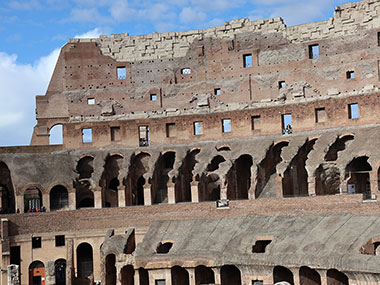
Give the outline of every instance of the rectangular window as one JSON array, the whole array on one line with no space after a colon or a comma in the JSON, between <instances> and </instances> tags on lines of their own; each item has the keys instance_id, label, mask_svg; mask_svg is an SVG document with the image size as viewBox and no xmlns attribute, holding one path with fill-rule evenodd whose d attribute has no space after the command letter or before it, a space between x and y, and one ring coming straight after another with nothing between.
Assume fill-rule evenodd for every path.
<instances>
[{"instance_id":1,"label":"rectangular window","mask_svg":"<svg viewBox=\"0 0 380 285\"><path fill-rule=\"evenodd\" d=\"M252 280L252 285L263 285L264 284L262 280L254 280L253 282Z\"/></svg>"},{"instance_id":2,"label":"rectangular window","mask_svg":"<svg viewBox=\"0 0 380 285\"><path fill-rule=\"evenodd\" d=\"M261 117L260 115L255 115L257 116L252 116L251 119L252 126L252 130L256 130L260 129Z\"/></svg>"},{"instance_id":3,"label":"rectangular window","mask_svg":"<svg viewBox=\"0 0 380 285\"><path fill-rule=\"evenodd\" d=\"M56 235L55 238L55 245L56 247L65 246L65 235Z\"/></svg>"},{"instance_id":4,"label":"rectangular window","mask_svg":"<svg viewBox=\"0 0 380 285\"><path fill-rule=\"evenodd\" d=\"M87 104L90 105L94 105L95 103L95 99L93 98L88 98L87 100Z\"/></svg>"},{"instance_id":5,"label":"rectangular window","mask_svg":"<svg viewBox=\"0 0 380 285\"><path fill-rule=\"evenodd\" d=\"M11 246L10 249L10 264L13 264L20 265L21 257L21 255L20 246Z\"/></svg>"},{"instance_id":6,"label":"rectangular window","mask_svg":"<svg viewBox=\"0 0 380 285\"><path fill-rule=\"evenodd\" d=\"M346 78L349 79L353 79L354 77L354 71L347 71L346 74Z\"/></svg>"},{"instance_id":7,"label":"rectangular window","mask_svg":"<svg viewBox=\"0 0 380 285\"><path fill-rule=\"evenodd\" d=\"M191 74L191 69L189 68L183 68L182 70L181 68L181 73L182 75Z\"/></svg>"},{"instance_id":8,"label":"rectangular window","mask_svg":"<svg viewBox=\"0 0 380 285\"><path fill-rule=\"evenodd\" d=\"M165 285L166 283L166 281L164 280L155 280L155 285Z\"/></svg>"},{"instance_id":9,"label":"rectangular window","mask_svg":"<svg viewBox=\"0 0 380 285\"><path fill-rule=\"evenodd\" d=\"M203 134L203 122L197 121L199 122L194 122L194 135L199 135Z\"/></svg>"},{"instance_id":10,"label":"rectangular window","mask_svg":"<svg viewBox=\"0 0 380 285\"><path fill-rule=\"evenodd\" d=\"M231 132L231 119L223 119L222 122L222 131L223 133L227 133Z\"/></svg>"},{"instance_id":11,"label":"rectangular window","mask_svg":"<svg viewBox=\"0 0 380 285\"><path fill-rule=\"evenodd\" d=\"M169 137L175 137L176 135L176 127L175 123L167 123L166 126L166 136Z\"/></svg>"},{"instance_id":12,"label":"rectangular window","mask_svg":"<svg viewBox=\"0 0 380 285\"><path fill-rule=\"evenodd\" d=\"M288 114L283 114L282 117L282 134L292 134L292 118L290 113Z\"/></svg>"},{"instance_id":13,"label":"rectangular window","mask_svg":"<svg viewBox=\"0 0 380 285\"><path fill-rule=\"evenodd\" d=\"M149 126L139 126L139 146L142 147L149 146Z\"/></svg>"},{"instance_id":14,"label":"rectangular window","mask_svg":"<svg viewBox=\"0 0 380 285\"><path fill-rule=\"evenodd\" d=\"M358 104L356 103L352 103L354 104L349 104L348 107L348 115L349 119L358 119L359 117L359 113Z\"/></svg>"},{"instance_id":15,"label":"rectangular window","mask_svg":"<svg viewBox=\"0 0 380 285\"><path fill-rule=\"evenodd\" d=\"M319 45L317 44L312 44L314 45L309 45L309 58L311 59L315 59L319 58Z\"/></svg>"},{"instance_id":16,"label":"rectangular window","mask_svg":"<svg viewBox=\"0 0 380 285\"><path fill-rule=\"evenodd\" d=\"M285 81L279 81L279 89L283 89L286 88L286 84Z\"/></svg>"},{"instance_id":17,"label":"rectangular window","mask_svg":"<svg viewBox=\"0 0 380 285\"><path fill-rule=\"evenodd\" d=\"M326 120L326 115L325 108L316 108L315 111L315 119L316 123L323 122L327 121Z\"/></svg>"},{"instance_id":18,"label":"rectangular window","mask_svg":"<svg viewBox=\"0 0 380 285\"><path fill-rule=\"evenodd\" d=\"M219 88L215 88L214 91L214 95L220 95L221 93L221 89Z\"/></svg>"},{"instance_id":19,"label":"rectangular window","mask_svg":"<svg viewBox=\"0 0 380 285\"><path fill-rule=\"evenodd\" d=\"M117 78L118 80L122 80L126 79L126 67L124 66L122 67L117 67Z\"/></svg>"},{"instance_id":20,"label":"rectangular window","mask_svg":"<svg viewBox=\"0 0 380 285\"><path fill-rule=\"evenodd\" d=\"M120 127L112 127L110 128L111 134L111 141L120 141L121 137L120 132Z\"/></svg>"},{"instance_id":21,"label":"rectangular window","mask_svg":"<svg viewBox=\"0 0 380 285\"><path fill-rule=\"evenodd\" d=\"M150 94L150 101L157 101L157 94Z\"/></svg>"},{"instance_id":22,"label":"rectangular window","mask_svg":"<svg viewBox=\"0 0 380 285\"><path fill-rule=\"evenodd\" d=\"M245 68L252 67L252 54L247 54L243 55L243 67Z\"/></svg>"},{"instance_id":23,"label":"rectangular window","mask_svg":"<svg viewBox=\"0 0 380 285\"><path fill-rule=\"evenodd\" d=\"M37 248L41 248L42 244L41 246L41 237L32 237L32 247L33 249Z\"/></svg>"},{"instance_id":24,"label":"rectangular window","mask_svg":"<svg viewBox=\"0 0 380 285\"><path fill-rule=\"evenodd\" d=\"M92 129L90 128L84 128L86 129L82 129L82 142L85 143L92 143Z\"/></svg>"}]
</instances>

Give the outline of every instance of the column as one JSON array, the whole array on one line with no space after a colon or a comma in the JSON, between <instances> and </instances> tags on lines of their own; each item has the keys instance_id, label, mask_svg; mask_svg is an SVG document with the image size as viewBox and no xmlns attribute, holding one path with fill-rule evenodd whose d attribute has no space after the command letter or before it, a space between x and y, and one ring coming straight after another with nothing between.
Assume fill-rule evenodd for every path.
<instances>
[{"instance_id":1,"label":"column","mask_svg":"<svg viewBox=\"0 0 380 285\"><path fill-rule=\"evenodd\" d=\"M68 193L69 197L69 210L75 210L76 208L76 195L75 191L73 192Z\"/></svg>"},{"instance_id":2,"label":"column","mask_svg":"<svg viewBox=\"0 0 380 285\"><path fill-rule=\"evenodd\" d=\"M137 269L135 269L134 280L134 285L140 285L140 277L139 270Z\"/></svg>"},{"instance_id":3,"label":"column","mask_svg":"<svg viewBox=\"0 0 380 285\"><path fill-rule=\"evenodd\" d=\"M248 190L248 198L249 200L253 200L256 199L256 195L255 191L257 182L257 176L253 176L255 177L251 177L251 181L250 188Z\"/></svg>"},{"instance_id":4,"label":"column","mask_svg":"<svg viewBox=\"0 0 380 285\"><path fill-rule=\"evenodd\" d=\"M195 181L195 178L194 178L193 177L193 182L192 180L190 187L191 185L191 201L194 203L198 203L199 201L198 183L199 182Z\"/></svg>"},{"instance_id":5,"label":"column","mask_svg":"<svg viewBox=\"0 0 380 285\"><path fill-rule=\"evenodd\" d=\"M168 182L167 189L168 200L168 204L175 204L176 200L175 202L175 186L172 182ZM169 178L170 180L172 179L170 178Z\"/></svg>"},{"instance_id":6,"label":"column","mask_svg":"<svg viewBox=\"0 0 380 285\"><path fill-rule=\"evenodd\" d=\"M19 195L17 196L16 197L16 210L19 209L20 211L20 213L24 213L24 197L23 195Z\"/></svg>"},{"instance_id":7,"label":"column","mask_svg":"<svg viewBox=\"0 0 380 285\"><path fill-rule=\"evenodd\" d=\"M347 181L350 179L345 180L344 178L345 177L341 175L340 178L340 193L343 194L347 194Z\"/></svg>"},{"instance_id":8,"label":"column","mask_svg":"<svg viewBox=\"0 0 380 285\"><path fill-rule=\"evenodd\" d=\"M102 208L102 192L100 187L96 187L96 190L94 192L94 204L95 208Z\"/></svg>"},{"instance_id":9,"label":"column","mask_svg":"<svg viewBox=\"0 0 380 285\"><path fill-rule=\"evenodd\" d=\"M148 185L150 184L146 182L144 186L144 205L152 205L151 189L151 185Z\"/></svg>"},{"instance_id":10,"label":"column","mask_svg":"<svg viewBox=\"0 0 380 285\"><path fill-rule=\"evenodd\" d=\"M378 194L380 189L378 189L378 184L377 169L373 169L369 174L370 179L370 183L371 199L373 198L371 197L377 197L377 193Z\"/></svg>"},{"instance_id":11,"label":"column","mask_svg":"<svg viewBox=\"0 0 380 285\"><path fill-rule=\"evenodd\" d=\"M300 284L299 269L297 268L291 268L290 270L292 271L293 275L294 284L296 285Z\"/></svg>"},{"instance_id":12,"label":"column","mask_svg":"<svg viewBox=\"0 0 380 285\"><path fill-rule=\"evenodd\" d=\"M276 191L276 198L283 198L282 180L282 179L281 175L277 175L275 179Z\"/></svg>"},{"instance_id":13,"label":"column","mask_svg":"<svg viewBox=\"0 0 380 285\"><path fill-rule=\"evenodd\" d=\"M315 178L313 175L312 177L308 177L308 192L309 196L314 196L316 195L316 191L315 186L316 186L315 182Z\"/></svg>"},{"instance_id":14,"label":"column","mask_svg":"<svg viewBox=\"0 0 380 285\"><path fill-rule=\"evenodd\" d=\"M125 191L124 186L119 186L118 189L118 207L124 207L126 206Z\"/></svg>"},{"instance_id":15,"label":"column","mask_svg":"<svg viewBox=\"0 0 380 285\"><path fill-rule=\"evenodd\" d=\"M42 197L42 203L41 207L44 206L49 213L50 209L50 195L48 194L43 194Z\"/></svg>"},{"instance_id":16,"label":"column","mask_svg":"<svg viewBox=\"0 0 380 285\"><path fill-rule=\"evenodd\" d=\"M186 268L187 272L188 270L189 276L189 285L196 285L195 274L195 268Z\"/></svg>"},{"instance_id":17,"label":"column","mask_svg":"<svg viewBox=\"0 0 380 285\"><path fill-rule=\"evenodd\" d=\"M214 272L215 281L215 285L220 285L221 283L221 271L220 273L221 269L219 268L212 268L212 269Z\"/></svg>"}]
</instances>

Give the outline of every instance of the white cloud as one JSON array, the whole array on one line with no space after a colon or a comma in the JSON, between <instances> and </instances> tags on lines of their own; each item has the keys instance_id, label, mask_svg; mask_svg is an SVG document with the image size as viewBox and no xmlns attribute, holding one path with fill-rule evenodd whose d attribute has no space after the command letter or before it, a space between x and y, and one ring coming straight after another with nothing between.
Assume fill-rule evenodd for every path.
<instances>
[{"instance_id":1,"label":"white cloud","mask_svg":"<svg viewBox=\"0 0 380 285\"><path fill-rule=\"evenodd\" d=\"M207 16L204 12L195 10L194 8L188 7L184 7L181 12L179 16L181 22L184 23L198 22L202 22L206 20Z\"/></svg>"},{"instance_id":2,"label":"white cloud","mask_svg":"<svg viewBox=\"0 0 380 285\"><path fill-rule=\"evenodd\" d=\"M97 38L102 34L104 33L98 28L96 28L94 29L89 31L85 33L78 35L77 35L73 38Z\"/></svg>"},{"instance_id":3,"label":"white cloud","mask_svg":"<svg viewBox=\"0 0 380 285\"><path fill-rule=\"evenodd\" d=\"M71 10L71 15L69 19L70 21L79 22L104 22L105 18L100 15L97 9L93 8L86 8L82 9L76 8Z\"/></svg>"},{"instance_id":4,"label":"white cloud","mask_svg":"<svg viewBox=\"0 0 380 285\"><path fill-rule=\"evenodd\" d=\"M30 143L31 136L35 122L35 96L40 95L45 93L59 54L59 49L56 49L47 56L40 58L34 65L26 64L17 64L17 55L10 55L6 53L0 52L0 87L1 85L0 100L2 103L0 106L0 145L26 145Z\"/></svg>"},{"instance_id":5,"label":"white cloud","mask_svg":"<svg viewBox=\"0 0 380 285\"><path fill-rule=\"evenodd\" d=\"M138 11L130 7L128 1L126 0L116 0L110 7L109 11L112 17L118 21L128 21L132 20L138 15L136 15Z\"/></svg>"}]
</instances>

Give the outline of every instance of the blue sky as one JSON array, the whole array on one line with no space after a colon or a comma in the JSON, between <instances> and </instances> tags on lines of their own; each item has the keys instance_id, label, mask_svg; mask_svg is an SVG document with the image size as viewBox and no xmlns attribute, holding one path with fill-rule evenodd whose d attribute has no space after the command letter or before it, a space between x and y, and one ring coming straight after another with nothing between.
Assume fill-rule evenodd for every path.
<instances>
[{"instance_id":1,"label":"blue sky","mask_svg":"<svg viewBox=\"0 0 380 285\"><path fill-rule=\"evenodd\" d=\"M101 34L121 33L128 32L131 36L155 32L180 31L205 28L220 25L233 19L247 17L253 20L281 16L288 26L328 19L333 16L334 7L349 2L340 0L179 0L169 0L163 1L145 0L1 0L0 6L0 146L17 145L29 145L35 121L34 115L35 103L35 95L44 95L60 49L66 43L67 39L77 37L95 37Z\"/></svg>"}]
</instances>

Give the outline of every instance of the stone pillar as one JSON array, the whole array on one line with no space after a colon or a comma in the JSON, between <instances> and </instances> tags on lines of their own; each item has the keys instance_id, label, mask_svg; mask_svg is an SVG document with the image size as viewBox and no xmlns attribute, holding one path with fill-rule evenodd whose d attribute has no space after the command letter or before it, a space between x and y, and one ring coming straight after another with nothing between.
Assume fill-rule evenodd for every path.
<instances>
[{"instance_id":1,"label":"stone pillar","mask_svg":"<svg viewBox=\"0 0 380 285\"><path fill-rule=\"evenodd\" d=\"M15 285L19 285L20 283L19 270L19 266L14 264L13 265L9 265L6 272L7 274L7 283L2 280L1 279L1 284Z\"/></svg>"},{"instance_id":2,"label":"stone pillar","mask_svg":"<svg viewBox=\"0 0 380 285\"><path fill-rule=\"evenodd\" d=\"M102 208L102 192L100 187L97 187L95 191L94 192L94 204L95 208Z\"/></svg>"},{"instance_id":3,"label":"stone pillar","mask_svg":"<svg viewBox=\"0 0 380 285\"><path fill-rule=\"evenodd\" d=\"M193 177L193 182L192 180L190 187L191 185L191 201L194 203L198 203L199 201L198 183L198 182L194 180L194 179Z\"/></svg>"},{"instance_id":4,"label":"stone pillar","mask_svg":"<svg viewBox=\"0 0 380 285\"><path fill-rule=\"evenodd\" d=\"M69 210L75 210L76 208L76 195L75 191L73 192L71 192L67 195L69 195Z\"/></svg>"},{"instance_id":5,"label":"stone pillar","mask_svg":"<svg viewBox=\"0 0 380 285\"><path fill-rule=\"evenodd\" d=\"M292 271L293 275L294 284L297 285L301 284L300 283L299 269L297 268L291 268L290 270Z\"/></svg>"},{"instance_id":6,"label":"stone pillar","mask_svg":"<svg viewBox=\"0 0 380 285\"><path fill-rule=\"evenodd\" d=\"M347 194L348 190L347 189L347 183L348 179L346 180L345 181L344 176L340 176L340 193L343 194Z\"/></svg>"},{"instance_id":7,"label":"stone pillar","mask_svg":"<svg viewBox=\"0 0 380 285\"><path fill-rule=\"evenodd\" d=\"M151 185L148 185L150 184L146 182L144 186L144 205L152 205L151 189Z\"/></svg>"},{"instance_id":8,"label":"stone pillar","mask_svg":"<svg viewBox=\"0 0 380 285\"><path fill-rule=\"evenodd\" d=\"M174 204L176 203L175 198L175 187L174 183L168 182L167 189L168 200L168 204Z\"/></svg>"},{"instance_id":9,"label":"stone pillar","mask_svg":"<svg viewBox=\"0 0 380 285\"><path fill-rule=\"evenodd\" d=\"M54 261L48 261L45 266L45 285L55 285L55 266Z\"/></svg>"},{"instance_id":10,"label":"stone pillar","mask_svg":"<svg viewBox=\"0 0 380 285\"><path fill-rule=\"evenodd\" d=\"M227 185L225 185L224 181L221 181L220 186L220 199L227 199Z\"/></svg>"},{"instance_id":11,"label":"stone pillar","mask_svg":"<svg viewBox=\"0 0 380 285\"><path fill-rule=\"evenodd\" d=\"M41 207L43 206L45 207L47 212L51 211L50 210L50 195L48 194L43 194L42 197L42 203Z\"/></svg>"},{"instance_id":12,"label":"stone pillar","mask_svg":"<svg viewBox=\"0 0 380 285\"><path fill-rule=\"evenodd\" d=\"M188 270L189 276L189 285L196 285L195 274L195 268L186 268L187 272Z\"/></svg>"},{"instance_id":13,"label":"stone pillar","mask_svg":"<svg viewBox=\"0 0 380 285\"><path fill-rule=\"evenodd\" d=\"M276 194L276 198L283 198L282 180L282 179L281 175L277 175L275 179Z\"/></svg>"},{"instance_id":14,"label":"stone pillar","mask_svg":"<svg viewBox=\"0 0 380 285\"><path fill-rule=\"evenodd\" d=\"M370 185L371 199L373 195L377 196L378 194L380 189L378 189L378 184L377 169L375 169L369 172Z\"/></svg>"},{"instance_id":15,"label":"stone pillar","mask_svg":"<svg viewBox=\"0 0 380 285\"><path fill-rule=\"evenodd\" d=\"M24 197L23 195L19 195L17 196L16 197L16 210L19 209L20 211L20 213L24 213Z\"/></svg>"},{"instance_id":16,"label":"stone pillar","mask_svg":"<svg viewBox=\"0 0 380 285\"><path fill-rule=\"evenodd\" d=\"M251 177L250 189L249 187L248 192L248 198L249 200L253 200L257 198L256 195L255 191L257 182L257 176L253 176L255 177Z\"/></svg>"},{"instance_id":17,"label":"stone pillar","mask_svg":"<svg viewBox=\"0 0 380 285\"><path fill-rule=\"evenodd\" d=\"M122 185L118 187L118 207L126 207L125 190L123 185Z\"/></svg>"},{"instance_id":18,"label":"stone pillar","mask_svg":"<svg viewBox=\"0 0 380 285\"><path fill-rule=\"evenodd\" d=\"M74 261L74 244L72 239L68 239L66 240L67 248L66 269L66 284L71 285L73 282L73 277L75 276Z\"/></svg>"},{"instance_id":19,"label":"stone pillar","mask_svg":"<svg viewBox=\"0 0 380 285\"><path fill-rule=\"evenodd\" d=\"M309 196L316 196L316 192L315 185L316 187L315 178L313 175L312 177L308 177L308 192Z\"/></svg>"},{"instance_id":20,"label":"stone pillar","mask_svg":"<svg viewBox=\"0 0 380 285\"><path fill-rule=\"evenodd\" d=\"M327 285L327 271L325 270L318 270L316 271L320 274L321 280L321 285Z\"/></svg>"},{"instance_id":21,"label":"stone pillar","mask_svg":"<svg viewBox=\"0 0 380 285\"><path fill-rule=\"evenodd\" d=\"M221 269L219 268L212 268L212 269L214 272L215 281L215 285L221 285Z\"/></svg>"},{"instance_id":22,"label":"stone pillar","mask_svg":"<svg viewBox=\"0 0 380 285\"><path fill-rule=\"evenodd\" d=\"M134 280L134 285L140 285L140 277L139 270L137 269L135 269Z\"/></svg>"}]
</instances>

